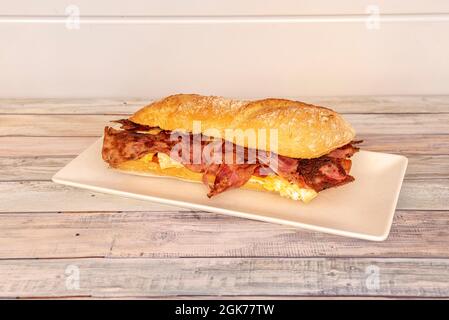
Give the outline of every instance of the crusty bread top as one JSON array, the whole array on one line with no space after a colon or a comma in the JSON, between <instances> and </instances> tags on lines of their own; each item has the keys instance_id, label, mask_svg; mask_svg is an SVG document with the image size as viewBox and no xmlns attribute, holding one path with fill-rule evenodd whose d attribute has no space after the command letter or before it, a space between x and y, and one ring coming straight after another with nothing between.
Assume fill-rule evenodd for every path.
<instances>
[{"instance_id":1,"label":"crusty bread top","mask_svg":"<svg viewBox=\"0 0 449 320\"><path fill-rule=\"evenodd\" d=\"M225 139L246 147L272 151L284 156L295 158L316 158L344 145L352 141L355 135L354 129L337 113L329 109L291 100L269 98L264 100L250 101L235 100L213 96L204 96L193 94L176 94L155 102L141 109L131 116L130 120L137 123L152 126L157 126L166 130L182 130L190 132L194 132L194 121L201 121L201 132L206 135ZM277 129L277 150L270 150L270 129ZM249 129L254 131L259 142L248 139L240 139L244 131ZM226 129L237 130L241 134L233 138L228 135ZM266 135L262 134L263 130L258 129L266 129Z\"/></svg>"}]
</instances>

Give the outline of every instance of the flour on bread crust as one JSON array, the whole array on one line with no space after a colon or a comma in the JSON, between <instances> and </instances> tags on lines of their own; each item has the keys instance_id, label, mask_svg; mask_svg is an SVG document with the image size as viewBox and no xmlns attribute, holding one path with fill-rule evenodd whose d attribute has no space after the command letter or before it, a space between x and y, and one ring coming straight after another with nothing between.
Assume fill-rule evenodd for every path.
<instances>
[{"instance_id":1,"label":"flour on bread crust","mask_svg":"<svg viewBox=\"0 0 449 320\"><path fill-rule=\"evenodd\" d=\"M271 98L253 101L235 100L221 97L192 94L176 94L152 103L138 111L130 117L131 121L141 124L159 127L166 130L182 130L192 132L194 121L201 121L201 133L218 138L226 138L226 129L244 131L249 129L254 130L259 142L235 137L232 142L246 147L271 151L287 157L307 159L319 157L352 141L355 135L354 129L337 113L329 109L297 101ZM277 150L270 150L269 129L277 129ZM259 129L265 129L267 134L262 137L260 133Z\"/></svg>"}]
</instances>

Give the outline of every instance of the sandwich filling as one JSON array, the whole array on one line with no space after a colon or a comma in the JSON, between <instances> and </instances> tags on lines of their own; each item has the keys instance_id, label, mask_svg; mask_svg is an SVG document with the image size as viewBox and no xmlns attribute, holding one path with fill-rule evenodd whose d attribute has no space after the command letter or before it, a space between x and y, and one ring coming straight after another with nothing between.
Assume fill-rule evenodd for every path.
<instances>
[{"instance_id":1,"label":"sandwich filling","mask_svg":"<svg viewBox=\"0 0 449 320\"><path fill-rule=\"evenodd\" d=\"M355 179L349 174L351 163L350 157L360 149L353 145L362 141L355 141L332 151L326 155L311 159L300 159L276 155L276 166L270 160L274 154L265 151L257 150L255 159L248 161L250 151L245 147L243 153L236 152L235 144L231 149L224 147L220 149L222 159L229 156L230 149L232 159L237 160L232 163L211 161L202 156L194 161L193 148L184 149L180 148L177 152L178 157L176 161L170 157L172 150L179 141L173 139L171 131L139 124L123 119L116 122L121 124L121 130L110 127L105 127L102 157L112 167L117 167L125 162L135 160L157 162L162 169L169 167L183 167L193 172L202 174L202 180L209 188L208 198L230 189L241 187L249 181L259 183L266 189L279 192L284 196L291 198L313 198L317 192L351 182ZM183 137L190 141L200 141L201 152L211 147L211 143L224 145L229 142L184 132Z\"/></svg>"}]
</instances>

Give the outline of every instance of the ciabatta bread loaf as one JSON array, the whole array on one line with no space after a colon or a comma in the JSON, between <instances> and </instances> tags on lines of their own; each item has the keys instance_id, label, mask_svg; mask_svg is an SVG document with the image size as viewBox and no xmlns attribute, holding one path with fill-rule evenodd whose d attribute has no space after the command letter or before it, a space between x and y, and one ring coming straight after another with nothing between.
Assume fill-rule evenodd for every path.
<instances>
[{"instance_id":1,"label":"ciabatta bread loaf","mask_svg":"<svg viewBox=\"0 0 449 320\"><path fill-rule=\"evenodd\" d=\"M152 103L138 111L129 119L137 123L173 131L179 130L195 133L195 121L200 121L200 131L205 135L224 139L245 147L275 152L285 157L308 159L321 156L352 141L355 135L354 129L337 113L329 109L301 102L282 99L268 99L252 101L235 100L213 96L203 96L195 94L177 94ZM271 134L277 134L277 143L273 142ZM256 134L256 139L247 139L252 134ZM274 151L272 146L277 147Z\"/></svg>"}]
</instances>

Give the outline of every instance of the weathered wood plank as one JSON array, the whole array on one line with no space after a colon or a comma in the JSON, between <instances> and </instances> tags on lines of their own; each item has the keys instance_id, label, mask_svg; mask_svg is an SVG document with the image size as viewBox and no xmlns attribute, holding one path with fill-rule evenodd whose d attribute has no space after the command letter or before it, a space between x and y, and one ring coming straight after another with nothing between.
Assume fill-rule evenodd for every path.
<instances>
[{"instance_id":1,"label":"weathered wood plank","mask_svg":"<svg viewBox=\"0 0 449 320\"><path fill-rule=\"evenodd\" d=\"M50 180L54 173L66 165L74 156L51 157L45 156L40 157L0 157L0 181L23 180L23 181ZM449 178L449 155L408 155L409 162L405 179L443 179Z\"/></svg>"},{"instance_id":2,"label":"weathered wood plank","mask_svg":"<svg viewBox=\"0 0 449 320\"><path fill-rule=\"evenodd\" d=\"M410 134L412 135L400 134L396 135L376 134L371 135L363 135L364 142L360 147L366 150L388 153L392 153L406 155L417 154L428 155L432 154L439 155L445 155L449 154L449 135L418 135Z\"/></svg>"},{"instance_id":3,"label":"weathered wood plank","mask_svg":"<svg viewBox=\"0 0 449 320\"><path fill-rule=\"evenodd\" d=\"M0 182L0 212L42 212L51 211L55 212L64 211L124 211L128 210L135 211L181 211L186 209L164 205L146 201L119 197L105 194L90 192L91 191L56 184L50 181L23 181L19 182Z\"/></svg>"},{"instance_id":4,"label":"weathered wood plank","mask_svg":"<svg viewBox=\"0 0 449 320\"><path fill-rule=\"evenodd\" d=\"M140 108L150 103L152 99L0 99L0 114L90 114L127 115L131 114ZM444 96L443 98L442 105L444 105Z\"/></svg>"},{"instance_id":5,"label":"weathered wood plank","mask_svg":"<svg viewBox=\"0 0 449 320\"><path fill-rule=\"evenodd\" d=\"M425 156L421 155L409 155L407 160L409 160L407 169L405 179L432 179L436 178L441 179L449 179L449 156L445 155L439 155L435 156L429 155Z\"/></svg>"},{"instance_id":6,"label":"weathered wood plank","mask_svg":"<svg viewBox=\"0 0 449 320\"><path fill-rule=\"evenodd\" d=\"M403 182L397 206L398 209L417 210L449 210L449 180L445 179L437 179L433 180L407 180Z\"/></svg>"},{"instance_id":7,"label":"weathered wood plank","mask_svg":"<svg viewBox=\"0 0 449 320\"><path fill-rule=\"evenodd\" d=\"M96 141L99 137L0 137L0 157L25 157L48 156L74 156L79 154Z\"/></svg>"},{"instance_id":8,"label":"weathered wood plank","mask_svg":"<svg viewBox=\"0 0 449 320\"><path fill-rule=\"evenodd\" d=\"M0 136L101 136L104 126L108 124L110 120L122 118L121 116L101 115L0 115ZM362 138L365 134L449 134L449 114L348 114L345 117L355 128L359 137Z\"/></svg>"},{"instance_id":9,"label":"weathered wood plank","mask_svg":"<svg viewBox=\"0 0 449 320\"><path fill-rule=\"evenodd\" d=\"M449 259L417 259L345 258L305 258L301 259L287 258L270 259L234 258L186 258L182 259L103 259L7 260L0 261L0 297L79 296L112 297L131 296L222 295L299 295L354 296L360 295L379 296L394 296L445 297L449 296Z\"/></svg>"},{"instance_id":10,"label":"weathered wood plank","mask_svg":"<svg viewBox=\"0 0 449 320\"><path fill-rule=\"evenodd\" d=\"M431 211L397 211L389 238L385 241L378 243L295 229L287 226L272 224L203 212L120 212L98 213L38 213L2 214L0 226L0 259L39 258L96 257L130 258L143 257L159 258L178 257L309 257L313 256L354 257L449 257L449 212Z\"/></svg>"},{"instance_id":11,"label":"weathered wood plank","mask_svg":"<svg viewBox=\"0 0 449 320\"><path fill-rule=\"evenodd\" d=\"M52 176L74 158L73 156L69 157L45 157L0 157L0 181L9 181L13 180L18 181L25 181L46 180L50 181Z\"/></svg>"},{"instance_id":12,"label":"weathered wood plank","mask_svg":"<svg viewBox=\"0 0 449 320\"><path fill-rule=\"evenodd\" d=\"M315 104L329 107L341 113L445 113L449 112L449 96L361 96L349 97L312 97L304 98L304 101Z\"/></svg>"},{"instance_id":13,"label":"weathered wood plank","mask_svg":"<svg viewBox=\"0 0 449 320\"><path fill-rule=\"evenodd\" d=\"M305 97L289 98L319 105L326 106L342 113L440 113L449 112L449 96L347 96L345 97ZM0 113L5 114L129 114L135 111L139 108L150 103L151 99L146 99L0 99Z\"/></svg>"},{"instance_id":14,"label":"weathered wood plank","mask_svg":"<svg viewBox=\"0 0 449 320\"><path fill-rule=\"evenodd\" d=\"M15 182L0 182L0 212L28 212L83 211L121 211L125 210L138 211L144 210L159 211L163 208L170 209L166 206L162 206L151 202L133 200L115 196L97 193L80 189L59 185L49 181L23 181ZM408 180L404 182L399 199L397 208L411 210L448 210L449 198L449 180L445 179L433 179L429 180ZM171 210L178 210L174 207L170 207Z\"/></svg>"},{"instance_id":15,"label":"weathered wood plank","mask_svg":"<svg viewBox=\"0 0 449 320\"><path fill-rule=\"evenodd\" d=\"M83 151L95 141L98 137L0 137L0 157L26 157L49 156L75 156L79 154ZM449 135L368 135L363 137L365 142L360 146L365 150L410 155L416 154L419 155L449 155Z\"/></svg>"},{"instance_id":16,"label":"weathered wood plank","mask_svg":"<svg viewBox=\"0 0 449 320\"><path fill-rule=\"evenodd\" d=\"M69 136L96 137L102 135L104 126L108 124L110 120L120 119L120 116L102 115L0 115L0 136Z\"/></svg>"},{"instance_id":17,"label":"weathered wood plank","mask_svg":"<svg viewBox=\"0 0 449 320\"><path fill-rule=\"evenodd\" d=\"M0 157L24 157L47 156L74 156L79 154L95 141L99 137L0 137ZM361 146L366 150L391 153L408 154L437 155L449 155L449 135L375 135L363 135L364 142Z\"/></svg>"},{"instance_id":18,"label":"weathered wood plank","mask_svg":"<svg viewBox=\"0 0 449 320\"><path fill-rule=\"evenodd\" d=\"M247 295L236 296L232 295L229 296L223 295L218 296L214 295L205 296L197 295L193 296L189 295L176 295L176 297L170 296L121 296L117 299L124 300L170 300L212 300L267 300L265 299L274 300L403 300L405 297L397 296L365 296L361 295L355 296L328 296L324 295L312 296L311 295L305 296L297 296L293 295L287 296L278 295L274 296L270 295L259 295L261 296ZM39 297L39 300L52 300L56 299L61 300L98 300L99 298L85 295L87 296L65 296ZM409 296L406 300L449 300L447 297L417 297ZM101 297L102 300L118 300L114 297Z\"/></svg>"},{"instance_id":19,"label":"weathered wood plank","mask_svg":"<svg viewBox=\"0 0 449 320\"><path fill-rule=\"evenodd\" d=\"M159 205L149 202L133 200L97 193L70 187L57 185L51 182L43 181L30 181L28 182L6 182L0 183L0 204L0 212L69 211L97 211L95 210L106 211L139 210L158 210ZM449 202L449 181L444 179L435 179L433 180L409 180L405 181L402 187L398 203L398 209L417 210L447 210ZM156 205L156 209L151 209ZM175 206L170 208L174 210Z\"/></svg>"},{"instance_id":20,"label":"weathered wood plank","mask_svg":"<svg viewBox=\"0 0 449 320\"><path fill-rule=\"evenodd\" d=\"M412 134L449 134L449 114L349 114L344 117L353 126L356 131L358 136L362 138L366 134Z\"/></svg>"},{"instance_id":21,"label":"weathered wood plank","mask_svg":"<svg viewBox=\"0 0 449 320\"><path fill-rule=\"evenodd\" d=\"M390 237L385 242L375 243L295 229L289 227L201 212L193 212L174 207L94 193L54 184L48 181L12 181L0 183L0 278L0 297L72 296L117 297L204 296L212 295L307 296L449 297L449 214L449 173L448 166L449 144L449 97L355 97L335 98L317 97L303 100L329 106L345 114L366 142L364 149L411 155L407 174L398 205L399 210L396 214ZM107 121L125 116L146 104L145 100L131 100L126 104L118 100L73 100L11 101L1 100L0 108L0 180L48 180L51 174L93 142ZM70 290L66 286L68 264L80 269L80 290ZM370 265L380 272L380 286L374 290L366 285ZM115 258L103 259L28 260L28 258L79 258L88 256ZM311 258L314 256L332 256L336 258ZM446 211L415 211L416 209Z\"/></svg>"}]
</instances>

